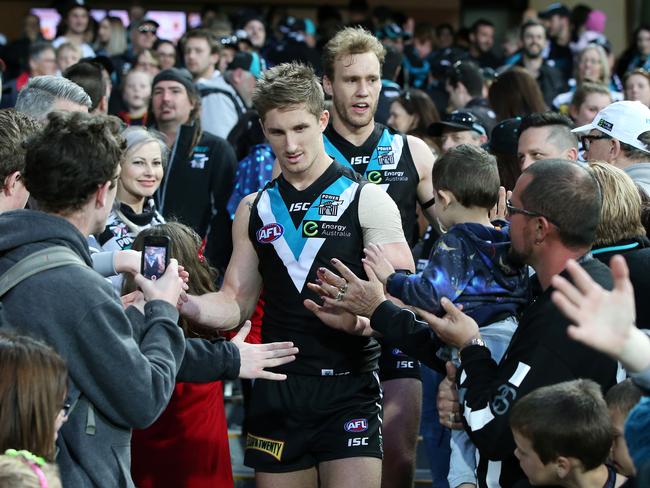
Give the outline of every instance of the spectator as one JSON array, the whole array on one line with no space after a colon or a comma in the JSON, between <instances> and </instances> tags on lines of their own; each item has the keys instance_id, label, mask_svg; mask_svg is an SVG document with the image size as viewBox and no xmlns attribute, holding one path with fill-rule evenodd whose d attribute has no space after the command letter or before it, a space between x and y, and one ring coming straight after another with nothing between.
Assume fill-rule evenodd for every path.
<instances>
[{"instance_id":1,"label":"spectator","mask_svg":"<svg viewBox=\"0 0 650 488\"><path fill-rule=\"evenodd\" d=\"M541 90L545 102L548 107L552 107L552 101L557 95L565 90L566 84L563 79L560 71L552 65L552 63L544 59L543 54L547 46L547 41L546 32L544 26L538 22L534 21L528 21L521 28L521 38L523 46L521 53L510 63L523 67L537 82Z\"/></svg>"},{"instance_id":2,"label":"spectator","mask_svg":"<svg viewBox=\"0 0 650 488\"><path fill-rule=\"evenodd\" d=\"M63 73L67 68L79 62L83 56L80 47L76 44L69 42L63 42L56 49L56 61L59 74Z\"/></svg>"},{"instance_id":3,"label":"spectator","mask_svg":"<svg viewBox=\"0 0 650 488\"><path fill-rule=\"evenodd\" d=\"M2 57L7 66L6 79L12 79L18 76L23 72L28 70L29 51L31 44L45 41L41 33L40 18L36 15L30 12L25 15L23 19L23 27L20 38L9 43L2 51Z\"/></svg>"},{"instance_id":4,"label":"spectator","mask_svg":"<svg viewBox=\"0 0 650 488\"><path fill-rule=\"evenodd\" d=\"M250 41L253 47L258 53L264 49L266 45L266 27L263 18L254 14L243 21L242 28L247 34Z\"/></svg>"},{"instance_id":5,"label":"spectator","mask_svg":"<svg viewBox=\"0 0 650 488\"><path fill-rule=\"evenodd\" d=\"M3 89L2 102L2 108L11 108L15 106L17 101L18 95L21 91L28 83L31 78L38 76L55 75L57 70L55 50L50 43L44 42L35 42L30 45L29 50L29 70L24 72L15 79L8 82Z\"/></svg>"},{"instance_id":6,"label":"spectator","mask_svg":"<svg viewBox=\"0 0 650 488\"><path fill-rule=\"evenodd\" d=\"M257 80L262 76L260 61L257 53L239 52L234 57L224 74L226 80L237 92L240 98L244 103L247 109L252 108L252 98Z\"/></svg>"},{"instance_id":7,"label":"spectator","mask_svg":"<svg viewBox=\"0 0 650 488\"><path fill-rule=\"evenodd\" d=\"M497 122L516 117L523 117L534 113L543 112L547 109L542 92L532 76L525 69L518 67L514 67L499 75L491 85L488 92L489 103L495 113Z\"/></svg>"},{"instance_id":8,"label":"spectator","mask_svg":"<svg viewBox=\"0 0 650 488\"><path fill-rule=\"evenodd\" d=\"M91 99L91 105L88 112L96 114L99 113L106 114L108 110L108 100L106 97L106 88L101 66L97 63L91 62L81 62L73 65L66 69L62 76L69 79L81 87Z\"/></svg>"},{"instance_id":9,"label":"spectator","mask_svg":"<svg viewBox=\"0 0 650 488\"><path fill-rule=\"evenodd\" d=\"M482 68L486 67L496 69L503 64L503 60L495 55L492 50L494 46L494 38L495 28L493 23L487 19L481 18L474 22L470 29L469 38L470 42L469 51L469 58Z\"/></svg>"},{"instance_id":10,"label":"spectator","mask_svg":"<svg viewBox=\"0 0 650 488\"><path fill-rule=\"evenodd\" d=\"M405 91L391 103L390 110L390 115L387 125L399 132L417 137L423 140L431 150L435 157L439 154L439 149L435 141L428 133L428 129L432 124L440 121L438 111L428 95L423 91L415 89L410 89Z\"/></svg>"},{"instance_id":11,"label":"spectator","mask_svg":"<svg viewBox=\"0 0 650 488\"><path fill-rule=\"evenodd\" d=\"M164 134L166 143L174 156L170 161L166 177L157 195L159 212L166 217L173 216L195 230L202 238L207 239L206 256L215 267L221 271L225 270L232 251L231 232L231 222L226 205L231 193L236 161L233 150L226 141L203 130L200 122L201 100L195 86L187 73L177 69L170 69L161 72L153 81L151 108L152 122L155 128ZM191 196L187 193L187 188L192 188Z\"/></svg>"},{"instance_id":12,"label":"spectator","mask_svg":"<svg viewBox=\"0 0 650 488\"><path fill-rule=\"evenodd\" d=\"M157 38L158 22L148 18L142 18L132 22L129 26L129 31L131 43L129 48L124 52L113 57L112 60L115 67L116 79L116 87L120 86L123 78L137 62L139 54L148 49L152 49ZM119 110L111 110L111 113L115 113Z\"/></svg>"},{"instance_id":13,"label":"spectator","mask_svg":"<svg viewBox=\"0 0 650 488\"><path fill-rule=\"evenodd\" d=\"M223 398L223 386L220 381L200 382L184 382L178 381L168 405L156 422L145 429L134 431L131 445L134 483L141 488L151 488L163 486L188 487L233 487L233 479ZM159 237L166 236L171 240L167 255L183 263L185 269L189 272L188 293L198 295L215 291L215 271L201 254L202 240L192 229L176 222L147 227L140 232L133 243L133 249L143 251L144 239L149 236ZM185 336L190 338L214 336L181 317L179 324ZM132 278L127 277L124 292L131 292L137 289ZM196 455L196 447L201 445L201 456ZM247 330L243 330L235 340L240 340Z\"/></svg>"},{"instance_id":14,"label":"spectator","mask_svg":"<svg viewBox=\"0 0 650 488\"><path fill-rule=\"evenodd\" d=\"M75 83L64 78L53 76L39 76L30 80L29 82L19 94L16 104L16 110L27 114L40 121L45 122L49 113L56 110L65 111L76 111L87 112L92 104L90 97Z\"/></svg>"},{"instance_id":15,"label":"spectator","mask_svg":"<svg viewBox=\"0 0 650 488\"><path fill-rule=\"evenodd\" d=\"M436 26L435 30L436 34L436 47L438 50L442 50L450 48L454 45L454 30L450 23L443 23Z\"/></svg>"},{"instance_id":16,"label":"spectator","mask_svg":"<svg viewBox=\"0 0 650 488\"><path fill-rule=\"evenodd\" d=\"M217 38L209 31L202 29L194 29L185 35L183 46L185 64L198 88L201 98L201 123L204 130L225 139L246 109L245 105L234 89L216 68L219 62L220 47Z\"/></svg>"},{"instance_id":17,"label":"spectator","mask_svg":"<svg viewBox=\"0 0 650 488\"><path fill-rule=\"evenodd\" d=\"M99 22L98 34L94 49L97 56L103 56L112 57L122 55L127 49L127 33L121 18L108 15Z\"/></svg>"},{"instance_id":18,"label":"spectator","mask_svg":"<svg viewBox=\"0 0 650 488\"><path fill-rule=\"evenodd\" d=\"M24 208L29 196L24 184L25 149L22 144L27 138L41 129L41 125L29 115L10 109L1 109L0 114L0 139L2 143L0 147L0 202L0 213L11 210Z\"/></svg>"},{"instance_id":19,"label":"spectator","mask_svg":"<svg viewBox=\"0 0 650 488\"><path fill-rule=\"evenodd\" d=\"M137 57L136 63L134 69L147 72L152 80L160 71L160 64L157 53L151 49L144 49Z\"/></svg>"},{"instance_id":20,"label":"spectator","mask_svg":"<svg viewBox=\"0 0 650 488\"><path fill-rule=\"evenodd\" d=\"M598 113L591 123L574 129L575 133L586 134L581 137L587 160L592 161L601 160L610 163L626 172L632 179L646 194L650 194L650 108L640 102L623 101L610 104Z\"/></svg>"},{"instance_id":21,"label":"spectator","mask_svg":"<svg viewBox=\"0 0 650 488\"><path fill-rule=\"evenodd\" d=\"M401 72L401 67L403 59L402 53L394 47L389 46L384 49L386 49L386 53L382 67L381 78L381 89L378 100L377 109L375 115L375 120L380 123L386 125L389 117L390 106L393 100L401 94L401 86L396 82Z\"/></svg>"},{"instance_id":22,"label":"spectator","mask_svg":"<svg viewBox=\"0 0 650 488\"><path fill-rule=\"evenodd\" d=\"M482 74L477 65L470 61L458 61L449 69L446 80L446 90L449 96L449 105L452 110L463 110L471 112L478 118L489 135L496 124L496 115L490 106L489 102L484 96L484 79Z\"/></svg>"},{"instance_id":23,"label":"spectator","mask_svg":"<svg viewBox=\"0 0 650 488\"><path fill-rule=\"evenodd\" d=\"M512 119L507 119L497 124L493 130L489 141L485 147L490 153L495 156L499 173L500 183L507 191L512 191L522 171L520 159L517 154L518 146L519 132L522 120L520 116Z\"/></svg>"},{"instance_id":24,"label":"spectator","mask_svg":"<svg viewBox=\"0 0 650 488\"><path fill-rule=\"evenodd\" d=\"M517 448L515 454L531 485L550 485L568 487L587 484L595 486L619 486L623 480L617 478L616 470L606 464L613 440L612 423L599 385L591 380L577 379L539 388L527 394L515 404L510 415L510 424Z\"/></svg>"},{"instance_id":25,"label":"spectator","mask_svg":"<svg viewBox=\"0 0 650 488\"><path fill-rule=\"evenodd\" d=\"M650 70L650 27L646 25L642 25L636 29L633 35L633 45L628 50L630 54L628 56L622 55L620 62L623 63L625 59L629 62L623 67L624 71L619 71L619 74L622 78L625 73L633 70L639 68L645 69L646 71Z\"/></svg>"},{"instance_id":26,"label":"spectator","mask_svg":"<svg viewBox=\"0 0 650 488\"><path fill-rule=\"evenodd\" d=\"M146 126L148 121L149 114L148 109L151 97L151 85L152 79L148 72L133 69L126 76L123 83L122 97L126 105L127 109L118 113L118 117L125 122L128 126L135 125Z\"/></svg>"},{"instance_id":27,"label":"spectator","mask_svg":"<svg viewBox=\"0 0 650 488\"><path fill-rule=\"evenodd\" d=\"M435 31L432 25L427 22L418 22L415 26L412 42L404 47L403 58L403 72L404 84L419 89L426 89L429 84L429 79L431 68L431 58L435 41Z\"/></svg>"},{"instance_id":28,"label":"spectator","mask_svg":"<svg viewBox=\"0 0 650 488\"><path fill-rule=\"evenodd\" d=\"M612 103L612 98L611 91L605 86L601 84L587 81L580 84L574 93L570 103L568 113L576 126L582 126L590 123L602 109Z\"/></svg>"},{"instance_id":29,"label":"spectator","mask_svg":"<svg viewBox=\"0 0 650 488\"><path fill-rule=\"evenodd\" d=\"M62 20L59 26L61 33L52 43L55 49L61 45L68 42L75 44L81 49L82 53L79 59L83 57L93 57L96 55L90 45L85 42L84 36L89 27L89 22L90 18L89 11L89 7L85 5L84 0L65 0L59 10Z\"/></svg>"},{"instance_id":30,"label":"spectator","mask_svg":"<svg viewBox=\"0 0 650 488\"><path fill-rule=\"evenodd\" d=\"M153 50L157 53L160 64L160 70L176 67L177 61L177 54L176 47L173 42L163 39L158 39L153 46Z\"/></svg>"},{"instance_id":31,"label":"spectator","mask_svg":"<svg viewBox=\"0 0 650 488\"><path fill-rule=\"evenodd\" d=\"M606 394L605 398L612 423L614 434L614 440L612 450L611 461L617 472L629 478L635 476L637 471L630 456L624 433L625 422L630 412L640 401L642 397L642 390L637 386L628 378L609 389Z\"/></svg>"},{"instance_id":32,"label":"spectator","mask_svg":"<svg viewBox=\"0 0 650 488\"><path fill-rule=\"evenodd\" d=\"M550 41L547 59L552 60L557 68L561 71L565 83L573 76L573 53L570 46L571 36L570 21L571 11L564 5L558 2L550 5L544 10L539 13L539 17L545 25L548 35Z\"/></svg>"},{"instance_id":33,"label":"spectator","mask_svg":"<svg viewBox=\"0 0 650 488\"><path fill-rule=\"evenodd\" d=\"M522 171L526 169L537 161L547 159L561 159L575 161L578 157L578 142L576 137L572 132L573 124L567 117L553 112L535 113L523 118L519 131L518 147L517 151Z\"/></svg>"},{"instance_id":34,"label":"spectator","mask_svg":"<svg viewBox=\"0 0 650 488\"><path fill-rule=\"evenodd\" d=\"M61 488L61 482L58 469L54 463L47 463L41 458L32 454L27 451L20 451L10 450L5 454L0 456L0 486L6 487L31 488L41 488L46 485L49 488ZM44 479L46 484L42 484Z\"/></svg>"},{"instance_id":35,"label":"spectator","mask_svg":"<svg viewBox=\"0 0 650 488\"><path fill-rule=\"evenodd\" d=\"M309 40L314 37L308 33L309 27L305 19L298 18L293 16L286 16L281 22L279 28L281 38L277 44L269 48L265 55L266 60L272 65L297 61L310 65L314 68L319 76L322 72L320 54ZM312 29L314 24L310 22Z\"/></svg>"},{"instance_id":36,"label":"spectator","mask_svg":"<svg viewBox=\"0 0 650 488\"><path fill-rule=\"evenodd\" d=\"M625 94L625 99L632 101L639 101L645 105L650 107L650 74L646 71L642 69L637 69L627 73L624 78Z\"/></svg>"},{"instance_id":37,"label":"spectator","mask_svg":"<svg viewBox=\"0 0 650 488\"><path fill-rule=\"evenodd\" d=\"M65 362L53 349L41 341L25 335L2 331L0 335L0 368L3 372L0 383L0 452L4 453L7 449L26 450L50 462L54 462L56 453L55 442L60 428L66 420L70 406L67 402L67 370Z\"/></svg>"},{"instance_id":38,"label":"spectator","mask_svg":"<svg viewBox=\"0 0 650 488\"><path fill-rule=\"evenodd\" d=\"M440 122L433 123L429 128L429 135L436 137L441 137L441 149L443 154L453 148L463 144L469 144L479 146L487 142L488 139L485 127L483 127L477 117L467 111L456 111L444 116Z\"/></svg>"},{"instance_id":39,"label":"spectator","mask_svg":"<svg viewBox=\"0 0 650 488\"><path fill-rule=\"evenodd\" d=\"M641 221L641 197L637 188L629 176L615 166L602 162L590 162L589 170L599 184L603 201L600 220L597 230L592 254L607 265L614 254L622 254L630 269L630 277L635 289L637 326L641 328L650 328L650 309L645 298L650 287L650 269L647 264L650 253L650 244Z\"/></svg>"}]
</instances>

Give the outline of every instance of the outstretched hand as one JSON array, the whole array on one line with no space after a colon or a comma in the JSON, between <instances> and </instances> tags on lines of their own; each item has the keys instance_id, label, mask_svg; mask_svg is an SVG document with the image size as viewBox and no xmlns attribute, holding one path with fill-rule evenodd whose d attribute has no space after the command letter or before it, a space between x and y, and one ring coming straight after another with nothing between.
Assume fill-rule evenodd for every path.
<instances>
[{"instance_id":1,"label":"outstretched hand","mask_svg":"<svg viewBox=\"0 0 650 488\"><path fill-rule=\"evenodd\" d=\"M382 245L376 245L371 243L364 249L365 257L363 261L364 266L368 265L381 283L386 286L389 276L395 272L395 270L391 263L386 259Z\"/></svg>"},{"instance_id":2,"label":"outstretched hand","mask_svg":"<svg viewBox=\"0 0 650 488\"><path fill-rule=\"evenodd\" d=\"M459 398L456 383L456 377L457 369L452 362L446 362L446 376L439 385L437 396L437 405L439 418L439 422L444 426L451 429L463 430L463 426L460 417L460 409Z\"/></svg>"},{"instance_id":3,"label":"outstretched hand","mask_svg":"<svg viewBox=\"0 0 650 488\"><path fill-rule=\"evenodd\" d=\"M441 305L446 312L443 317L439 317L425 310L416 307L413 309L422 319L426 321L442 341L449 345L460 348L480 332L477 323L470 317L459 309L448 298L441 298Z\"/></svg>"},{"instance_id":4,"label":"outstretched hand","mask_svg":"<svg viewBox=\"0 0 650 488\"><path fill-rule=\"evenodd\" d=\"M239 350L240 356L240 368L239 377L244 378L253 379L260 378L268 380L286 380L286 375L267 371L266 368L271 368L286 364L295 360L295 356L298 352L298 348L294 347L293 342L279 342L264 344L250 344L245 342L245 339L248 335L251 329L251 322L247 320L235 337L232 338L230 342L236 345Z\"/></svg>"}]
</instances>

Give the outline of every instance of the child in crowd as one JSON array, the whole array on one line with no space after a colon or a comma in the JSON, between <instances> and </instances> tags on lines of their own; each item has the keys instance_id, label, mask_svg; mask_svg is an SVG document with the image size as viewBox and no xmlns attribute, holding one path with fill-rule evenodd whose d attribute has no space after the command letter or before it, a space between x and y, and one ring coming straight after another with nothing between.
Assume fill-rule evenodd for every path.
<instances>
[{"instance_id":1,"label":"child in crowd","mask_svg":"<svg viewBox=\"0 0 650 488\"><path fill-rule=\"evenodd\" d=\"M52 463L47 463L41 458L33 455L27 451L23 451L8 450L5 454L0 456L0 487L5 488L62 488L58 467Z\"/></svg>"},{"instance_id":2,"label":"child in crowd","mask_svg":"<svg viewBox=\"0 0 650 488\"><path fill-rule=\"evenodd\" d=\"M384 257L380 246L370 245L366 251L366 261L392 296L406 303L437 314L444 313L440 304L442 296L463 305L463 310L475 319L481 328L481 335L496 362L500 361L517 326L517 313L529 302L528 269L510 259L510 240L507 227L499 228L493 226L488 214L497 202L500 183L496 160L484 150L470 145L462 145L445 153L434 165L432 176L435 197L434 212L445 233L434 245L427 265L422 273L410 275L396 272ZM449 484L453 488L465 483L475 484L475 449L465 431L453 431ZM445 359L455 359L456 352L444 347Z\"/></svg>"},{"instance_id":3,"label":"child in crowd","mask_svg":"<svg viewBox=\"0 0 650 488\"><path fill-rule=\"evenodd\" d=\"M613 427L614 439L611 455L611 461L617 472L627 477L635 476L636 472L635 466L629 453L628 448L624 434L624 427L626 419L631 410L638 404L642 396L642 391L629 379L628 379L610 388L605 397Z\"/></svg>"},{"instance_id":4,"label":"child in crowd","mask_svg":"<svg viewBox=\"0 0 650 488\"><path fill-rule=\"evenodd\" d=\"M76 44L69 42L65 42L56 49L56 61L59 72L62 73L69 67L79 62L82 57L82 52L80 47Z\"/></svg>"},{"instance_id":5,"label":"child in crowd","mask_svg":"<svg viewBox=\"0 0 650 488\"><path fill-rule=\"evenodd\" d=\"M531 485L553 485L565 487L581 486L587 488L616 488L626 480L605 463L609 455L613 440L612 423L599 385L591 380L579 379L539 388L521 398L512 408L509 420L516 446L515 454Z\"/></svg>"},{"instance_id":6,"label":"child in crowd","mask_svg":"<svg viewBox=\"0 0 650 488\"><path fill-rule=\"evenodd\" d=\"M128 72L123 84L122 94L127 110L118 113L118 116L128 125L138 125L143 126L147 125L148 106L151 95L151 87L152 79L148 72L136 69Z\"/></svg>"}]
</instances>

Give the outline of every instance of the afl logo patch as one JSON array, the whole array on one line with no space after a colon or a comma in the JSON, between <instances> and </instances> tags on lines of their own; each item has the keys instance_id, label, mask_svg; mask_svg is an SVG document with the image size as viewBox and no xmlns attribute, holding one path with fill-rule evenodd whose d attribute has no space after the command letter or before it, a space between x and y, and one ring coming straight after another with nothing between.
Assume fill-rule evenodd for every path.
<instances>
[{"instance_id":1,"label":"afl logo patch","mask_svg":"<svg viewBox=\"0 0 650 488\"><path fill-rule=\"evenodd\" d=\"M365 432L368 428L368 421L364 417L360 419L356 419L348 421L344 424L344 430L348 432L358 433L359 432Z\"/></svg>"},{"instance_id":2,"label":"afl logo patch","mask_svg":"<svg viewBox=\"0 0 650 488\"><path fill-rule=\"evenodd\" d=\"M277 223L272 223L266 225L257 231L256 235L257 241L263 244L270 243L276 240L282 236L284 231L283 226Z\"/></svg>"}]
</instances>

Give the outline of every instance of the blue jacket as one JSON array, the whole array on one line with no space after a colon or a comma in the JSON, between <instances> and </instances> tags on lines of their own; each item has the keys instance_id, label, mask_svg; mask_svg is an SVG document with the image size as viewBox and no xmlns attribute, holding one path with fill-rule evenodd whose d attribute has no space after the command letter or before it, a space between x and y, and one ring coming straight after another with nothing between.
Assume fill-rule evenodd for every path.
<instances>
[{"instance_id":1,"label":"blue jacket","mask_svg":"<svg viewBox=\"0 0 650 488\"><path fill-rule=\"evenodd\" d=\"M479 326L487 325L505 314L514 315L529 302L529 284L527 268L514 266L508 258L510 243L508 228L497 229L474 223L467 223L454 225L434 245L429 261L422 273L410 275L396 273L390 276L386 287L390 294L408 304L439 314L443 312L440 303L441 297L446 297L455 303L463 305L463 310L478 322Z\"/></svg>"}]
</instances>

